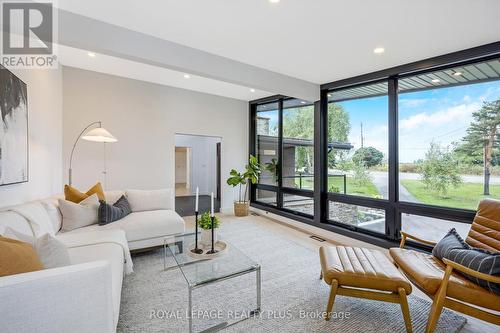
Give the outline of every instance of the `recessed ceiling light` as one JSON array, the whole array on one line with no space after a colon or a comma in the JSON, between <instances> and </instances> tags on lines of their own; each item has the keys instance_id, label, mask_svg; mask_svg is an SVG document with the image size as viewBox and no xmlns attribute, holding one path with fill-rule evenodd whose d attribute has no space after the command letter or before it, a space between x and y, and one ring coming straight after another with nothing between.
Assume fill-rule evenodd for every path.
<instances>
[{"instance_id":1,"label":"recessed ceiling light","mask_svg":"<svg viewBox=\"0 0 500 333\"><path fill-rule=\"evenodd\" d=\"M383 54L385 52L385 48L383 47L378 47L376 48L372 51L376 54Z\"/></svg>"},{"instance_id":2,"label":"recessed ceiling light","mask_svg":"<svg viewBox=\"0 0 500 333\"><path fill-rule=\"evenodd\" d=\"M331 97L332 97L332 94L329 94L326 96Z\"/></svg>"},{"instance_id":3,"label":"recessed ceiling light","mask_svg":"<svg viewBox=\"0 0 500 333\"><path fill-rule=\"evenodd\" d=\"M96 54L93 52L89 52L87 53L89 57L94 58L96 57Z\"/></svg>"},{"instance_id":4,"label":"recessed ceiling light","mask_svg":"<svg viewBox=\"0 0 500 333\"><path fill-rule=\"evenodd\" d=\"M251 87L250 92L254 93L255 91L256 90L252 88Z\"/></svg>"},{"instance_id":5,"label":"recessed ceiling light","mask_svg":"<svg viewBox=\"0 0 500 333\"><path fill-rule=\"evenodd\" d=\"M306 102L304 101L299 102L302 104L306 104Z\"/></svg>"},{"instance_id":6,"label":"recessed ceiling light","mask_svg":"<svg viewBox=\"0 0 500 333\"><path fill-rule=\"evenodd\" d=\"M273 3L278 3L281 1L279 0L269 0L269 2L275 4Z\"/></svg>"},{"instance_id":7,"label":"recessed ceiling light","mask_svg":"<svg viewBox=\"0 0 500 333\"><path fill-rule=\"evenodd\" d=\"M456 72L452 74L455 76L460 76L463 74L461 72L457 71Z\"/></svg>"},{"instance_id":8,"label":"recessed ceiling light","mask_svg":"<svg viewBox=\"0 0 500 333\"><path fill-rule=\"evenodd\" d=\"M438 79L432 79L431 81L434 83L438 83L441 81Z\"/></svg>"},{"instance_id":9,"label":"recessed ceiling light","mask_svg":"<svg viewBox=\"0 0 500 333\"><path fill-rule=\"evenodd\" d=\"M189 79L192 77L188 74L184 74L184 78Z\"/></svg>"}]
</instances>

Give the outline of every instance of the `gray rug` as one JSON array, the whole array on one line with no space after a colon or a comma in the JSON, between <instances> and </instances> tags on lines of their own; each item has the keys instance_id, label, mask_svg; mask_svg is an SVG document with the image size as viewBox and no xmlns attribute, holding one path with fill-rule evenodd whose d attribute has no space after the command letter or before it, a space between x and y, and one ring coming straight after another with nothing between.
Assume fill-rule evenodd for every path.
<instances>
[{"instance_id":1,"label":"gray rug","mask_svg":"<svg viewBox=\"0 0 500 333\"><path fill-rule=\"evenodd\" d=\"M281 236L262 229L249 218L223 226L221 235L262 266L262 311L259 316L226 328L224 332L406 332L400 305L338 296L335 302L334 313L329 323L320 317L325 309L329 291L328 286L319 279L319 258L317 253L301 246ZM178 269L163 272L162 249L133 256L135 274L126 277L124 282L118 332L188 332L188 321L186 315L188 293L186 282ZM255 306L255 275L251 274L195 290L193 294L193 301L195 310L194 329L198 332L224 320L245 317ZM424 332L431 302L410 295L409 302L414 332ZM458 332L466 322L465 318L449 310L444 310L436 332Z\"/></svg>"}]
</instances>

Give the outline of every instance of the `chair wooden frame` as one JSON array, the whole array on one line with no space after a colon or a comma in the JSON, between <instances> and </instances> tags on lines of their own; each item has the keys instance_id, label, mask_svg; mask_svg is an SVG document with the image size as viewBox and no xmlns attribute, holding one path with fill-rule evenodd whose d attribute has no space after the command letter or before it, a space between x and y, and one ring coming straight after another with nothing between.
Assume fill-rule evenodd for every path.
<instances>
[{"instance_id":1,"label":"chair wooden frame","mask_svg":"<svg viewBox=\"0 0 500 333\"><path fill-rule=\"evenodd\" d=\"M336 295L367 299L388 302L400 304L407 332L412 333L412 326L411 319L405 288L398 288L398 292L387 292L363 289L359 289L348 287L339 286L338 280L332 278L330 293L326 311L326 321L330 320ZM320 279L324 278L321 271Z\"/></svg>"},{"instance_id":2,"label":"chair wooden frame","mask_svg":"<svg viewBox=\"0 0 500 333\"><path fill-rule=\"evenodd\" d=\"M413 283L433 300L425 333L430 333L434 332L443 308L445 307L470 316L498 325L500 325L500 315L480 309L477 307L449 297L448 298L447 291L449 280L453 270L494 283L500 283L500 277L486 274L472 270L455 262L451 261L447 259L443 259L444 264L446 265L442 282L435 295L428 294L425 290L418 285ZM407 239L411 239L426 245L435 246L436 243L424 240L407 233L401 231L401 238L400 248L404 248Z\"/></svg>"}]
</instances>

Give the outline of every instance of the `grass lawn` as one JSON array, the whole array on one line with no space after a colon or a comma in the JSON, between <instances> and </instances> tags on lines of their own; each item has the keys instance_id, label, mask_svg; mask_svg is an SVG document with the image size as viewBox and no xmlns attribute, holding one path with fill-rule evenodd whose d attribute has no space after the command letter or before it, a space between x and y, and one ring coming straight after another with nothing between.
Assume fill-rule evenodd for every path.
<instances>
[{"instance_id":1,"label":"grass lawn","mask_svg":"<svg viewBox=\"0 0 500 333\"><path fill-rule=\"evenodd\" d=\"M347 177L347 194L372 197L377 197L380 195L376 187L371 183L364 185L356 185L352 177ZM337 187L340 191L340 193L343 193L343 177L329 177L328 184L328 189L333 186ZM302 189L306 189L313 190L314 188L313 178L302 178ZM296 183L298 189L299 187L299 180L297 177L295 181Z\"/></svg>"},{"instance_id":2,"label":"grass lawn","mask_svg":"<svg viewBox=\"0 0 500 333\"><path fill-rule=\"evenodd\" d=\"M483 184L475 183L463 183L456 188L450 188L449 192L446 198L444 198L426 188L423 182L419 180L401 180L401 184L417 199L421 202L426 204L458 208L471 209L475 210L479 201L485 198L500 198L500 185L490 185L490 196L486 196L482 195L483 189Z\"/></svg>"}]
</instances>

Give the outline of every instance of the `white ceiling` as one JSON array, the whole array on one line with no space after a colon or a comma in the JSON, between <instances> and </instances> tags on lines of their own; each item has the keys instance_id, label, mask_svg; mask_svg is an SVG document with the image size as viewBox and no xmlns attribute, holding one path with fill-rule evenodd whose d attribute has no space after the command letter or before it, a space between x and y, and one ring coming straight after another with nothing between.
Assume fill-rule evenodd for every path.
<instances>
[{"instance_id":1,"label":"white ceiling","mask_svg":"<svg viewBox=\"0 0 500 333\"><path fill-rule=\"evenodd\" d=\"M272 4L267 0L153 0L147 1L125 0L59 0L59 7L72 12L252 65L318 84L332 81L493 42L500 41L500 1L488 0L423 0L413 1L391 0L282 0L277 4ZM379 46L385 47L386 53L382 55L373 55L373 49Z\"/></svg>"},{"instance_id":2,"label":"white ceiling","mask_svg":"<svg viewBox=\"0 0 500 333\"><path fill-rule=\"evenodd\" d=\"M255 89L251 92L250 88L221 81L198 76L190 74L188 80L184 76L186 73L155 66L97 53L94 53L95 57L88 57L88 51L61 45L58 45L58 49L59 61L64 65L128 78L170 86L226 97L247 101L264 97L271 95L271 93Z\"/></svg>"}]
</instances>

